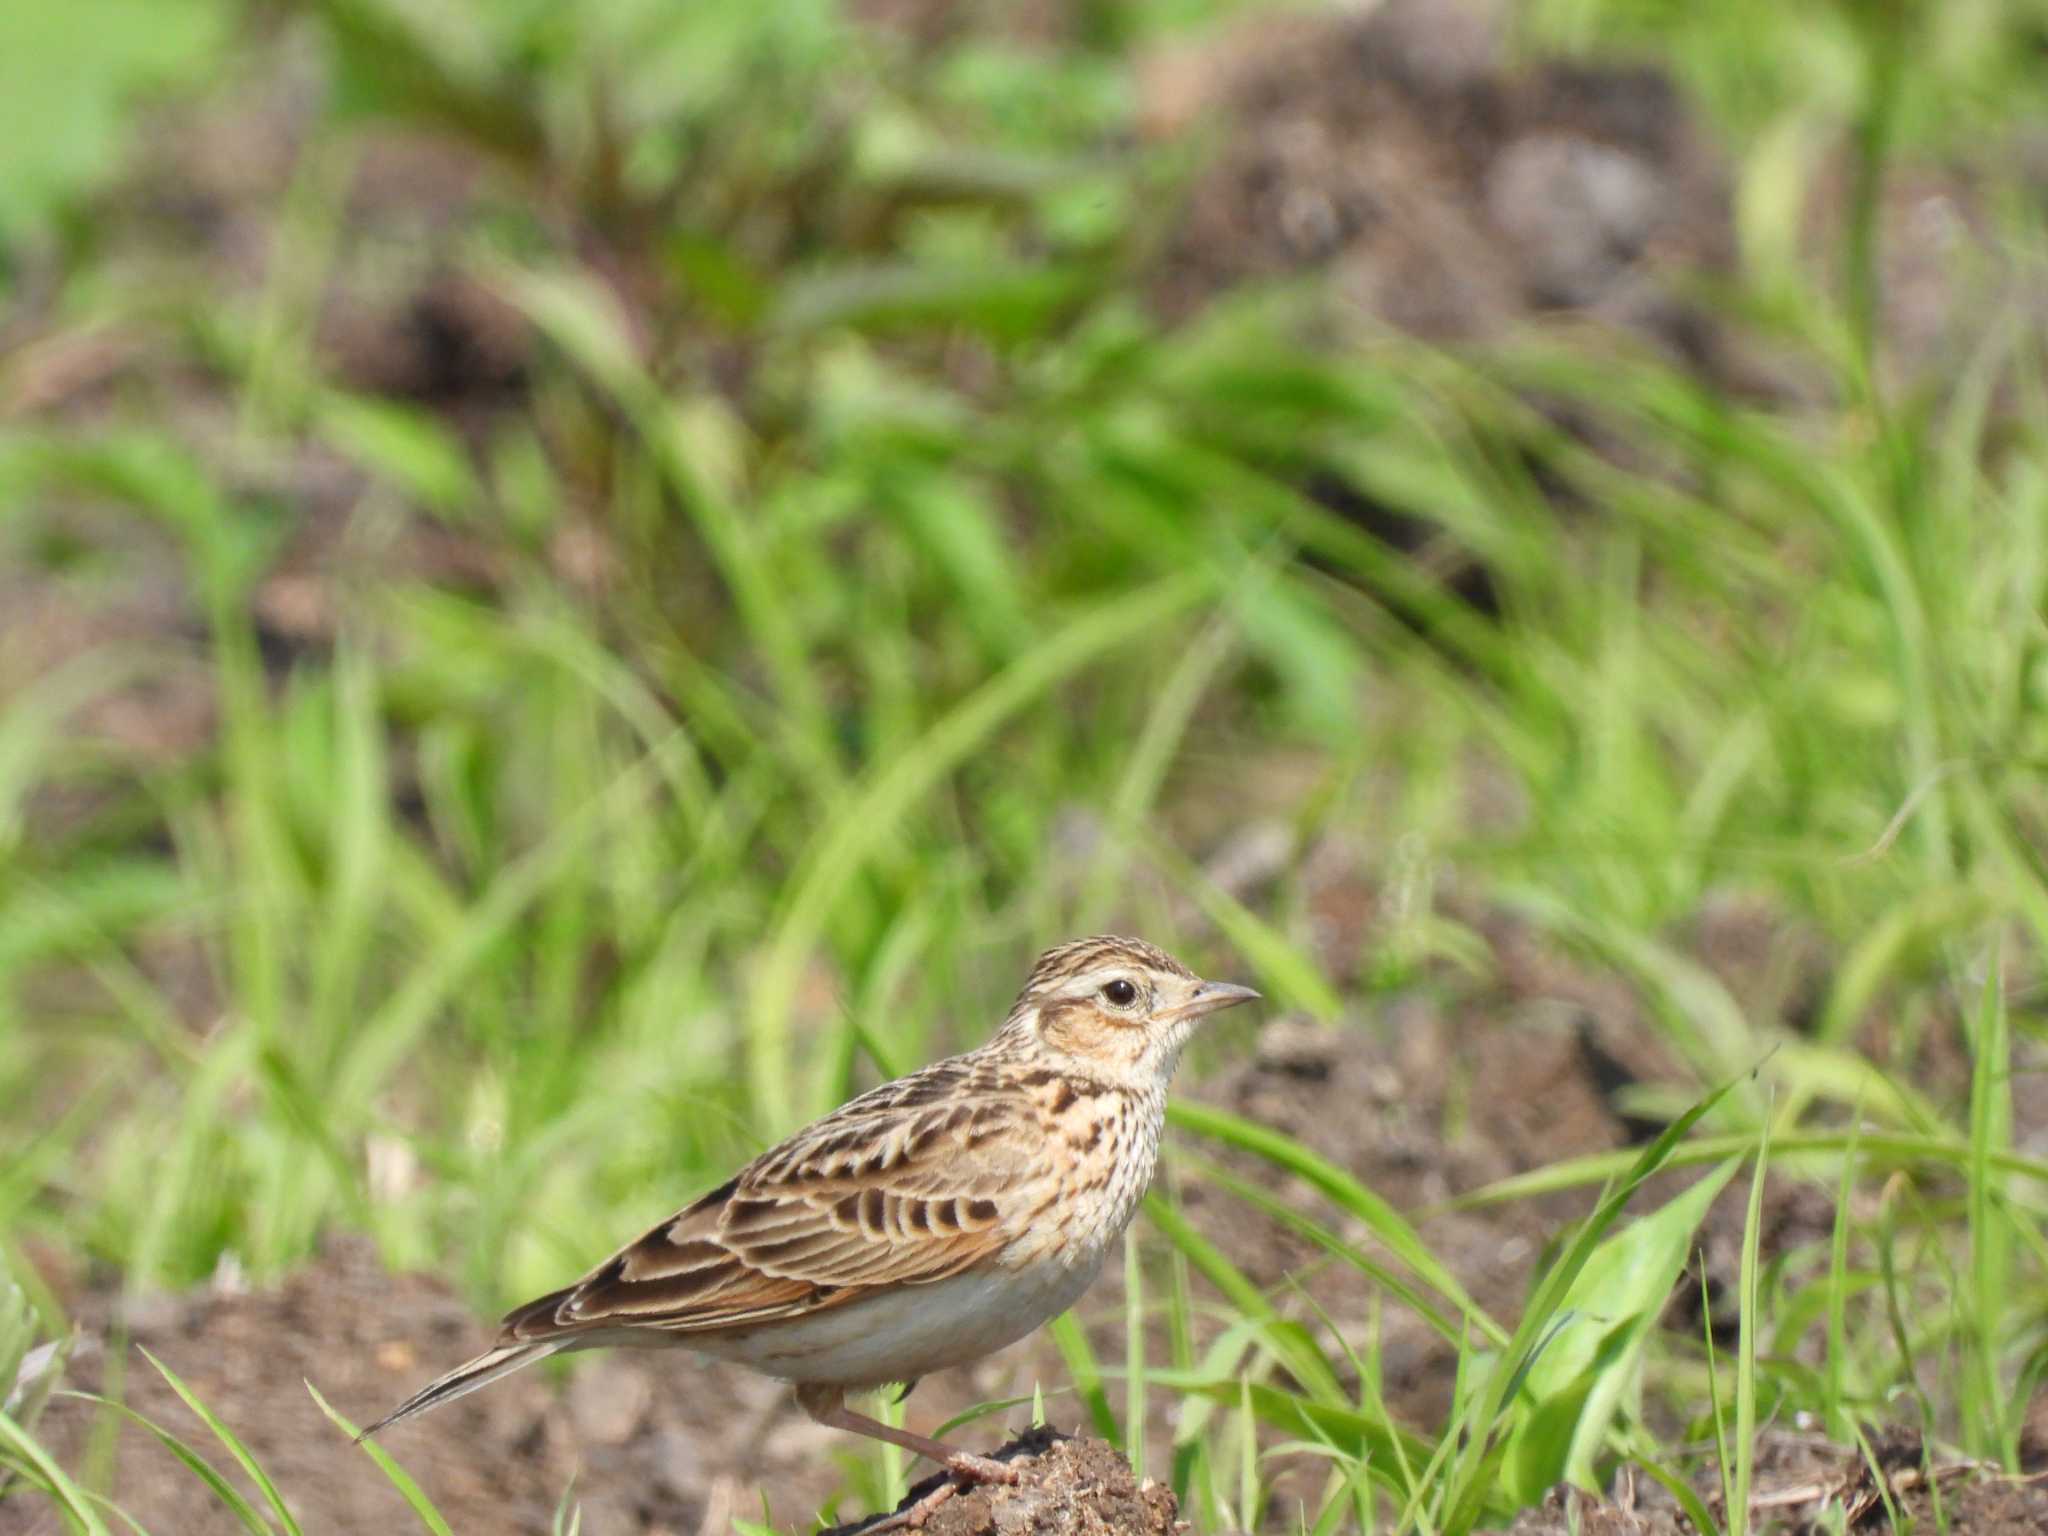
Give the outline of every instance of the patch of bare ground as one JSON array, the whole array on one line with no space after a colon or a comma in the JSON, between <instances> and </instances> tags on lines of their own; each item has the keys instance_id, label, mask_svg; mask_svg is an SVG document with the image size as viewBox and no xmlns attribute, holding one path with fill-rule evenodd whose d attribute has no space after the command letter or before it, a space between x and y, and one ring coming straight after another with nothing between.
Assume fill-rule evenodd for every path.
<instances>
[{"instance_id":1,"label":"patch of bare ground","mask_svg":"<svg viewBox=\"0 0 2048 1536\"><path fill-rule=\"evenodd\" d=\"M413 1474L457 1532L547 1533L565 1488L584 1506L584 1529L593 1533L685 1533L739 1513L790 1528L810 1527L843 1478L833 1454L841 1438L805 1420L778 1385L746 1372L682 1357L655 1363L608 1355L571 1374L565 1391L538 1370L517 1376L386 1433L380 1442ZM235 1478L226 1456L135 1349L146 1348L185 1380L247 1444L309 1530L366 1531L411 1529L413 1518L377 1466L322 1414L305 1387L311 1381L336 1408L360 1424L381 1413L426 1378L471 1352L488 1333L486 1323L436 1279L387 1273L367 1243L338 1242L274 1291L205 1291L117 1306L89 1300L78 1309L89 1343L68 1372L69 1384L93 1391L114 1386L109 1362L119 1358L123 1401L181 1436ZM116 1434L113 1497L151 1531L228 1532L241 1528L205 1487L147 1434L125 1425ZM60 1398L41 1422L46 1440L63 1465L79 1466L95 1427L92 1406ZM58 1531L58 1525L19 1524L36 1506L18 1499L0 1505L0 1532Z\"/></svg>"},{"instance_id":2,"label":"patch of bare ground","mask_svg":"<svg viewBox=\"0 0 2048 1536\"><path fill-rule=\"evenodd\" d=\"M457 1532L549 1533L565 1489L583 1508L583 1529L595 1536L669 1536L728 1529L736 1516L799 1532L854 1511L836 1500L859 1442L809 1421L777 1382L692 1355L608 1352L578 1361L565 1379L536 1367L385 1432L379 1441L416 1479ZM410 1528L414 1520L379 1468L322 1414L306 1389L308 1381L353 1422L368 1423L428 1378L487 1343L491 1324L435 1277L388 1274L367 1241L338 1239L274 1290L229 1285L127 1301L92 1290L69 1298L83 1338L65 1377L68 1387L110 1393L191 1443L233 1482L242 1479L224 1451L138 1352L145 1348L177 1373L249 1447L309 1530L372 1531ZM1044 1524L1005 1489L934 1512L928 1530L966 1532L993 1518L1003 1531L1163 1531L1171 1522L1171 1495L1132 1483L1128 1467L1108 1445L1027 1433L1005 1452L1040 1458L1026 1488L1091 1490L1083 1509L1168 1512L1089 1526ZM123 1421L113 1426L113 1497L149 1531L234 1532L241 1527L194 1476L145 1431ZM927 1380L913 1400L913 1424L928 1427L976 1403L1027 1395L1042 1374L1049 1387L1061 1379L1050 1347L1020 1346ZM59 1398L38 1427L62 1465L83 1467L98 1415L89 1403ZM63 1528L38 1500L0 1501L0 1536L57 1536ZM978 1451L1006 1432L1000 1417L955 1432L953 1442Z\"/></svg>"},{"instance_id":3,"label":"patch of bare ground","mask_svg":"<svg viewBox=\"0 0 2048 1536\"><path fill-rule=\"evenodd\" d=\"M1727 369L1726 342L1710 315L1681 292L1690 275L1727 268L1734 250L1724 171L1672 79L1656 66L1574 61L1519 63L1508 57L1506 7L1477 0L1395 0L1365 9L1266 16L1154 55L1143 70L1142 117L1152 137L1175 137L1205 123L1218 124L1216 154L1194 183L1184 222L1157 276L1157 295L1168 313L1181 313L1246 280L1317 269L1328 276L1340 303L1407 332L1442 341L1492 335L1531 315L1564 310L1627 327L1718 373Z\"/></svg>"},{"instance_id":4,"label":"patch of bare ground","mask_svg":"<svg viewBox=\"0 0 2048 1536\"><path fill-rule=\"evenodd\" d=\"M1917 1434L1900 1430L1874 1440L1870 1457L1817 1436L1770 1432L1759 1441L1748 1527L1762 1536L1837 1536L1842 1533L1942 1530L1956 1536L2038 1536L2048 1529L2048 1485L2040 1475L2008 1476L1978 1464L1930 1455ZM1701 1536L1662 1487L1624 1472L1614 1493L1603 1498L1560 1486L1537 1508L1525 1511L1500 1536ZM1721 1490L1699 1477L1694 1480L1712 1519L1723 1519Z\"/></svg>"},{"instance_id":5,"label":"patch of bare ground","mask_svg":"<svg viewBox=\"0 0 2048 1536\"><path fill-rule=\"evenodd\" d=\"M1496 338L1530 322L1560 319L1631 334L1727 389L1803 399L1826 387L1792 359L1731 322L1730 308L1712 296L1737 269L1729 169L1700 113L1660 64L1613 55L1535 59L1514 48L1514 8L1499 0L1387 0L1383 4L1259 14L1159 50L1141 62L1140 123L1154 140L1208 131L1215 147L1193 184L1184 217L1154 276L1154 295L1167 313L1179 316L1249 280L1319 271L1340 309L1427 339L1451 342ZM2041 163L2039 144L2023 137L1953 163L1901 162L1891 166L1878 205L1879 326L1891 365L1910 378L1942 379L2000 313L2040 315L2041 288L1996 238L1997 175ZM1802 250L1839 250L1849 218L1852 166L1840 155L1821 166L1803 206Z\"/></svg>"}]
</instances>

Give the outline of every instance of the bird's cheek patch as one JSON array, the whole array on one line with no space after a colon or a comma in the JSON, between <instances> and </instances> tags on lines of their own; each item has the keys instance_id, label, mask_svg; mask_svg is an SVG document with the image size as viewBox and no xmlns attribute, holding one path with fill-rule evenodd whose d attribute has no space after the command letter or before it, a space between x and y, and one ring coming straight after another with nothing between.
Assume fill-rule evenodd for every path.
<instances>
[{"instance_id":1,"label":"bird's cheek patch","mask_svg":"<svg viewBox=\"0 0 2048 1536\"><path fill-rule=\"evenodd\" d=\"M1041 1032L1048 1045L1063 1051L1080 1055L1100 1054L1108 1030L1098 1010L1084 1002L1049 1003L1041 1011Z\"/></svg>"}]
</instances>

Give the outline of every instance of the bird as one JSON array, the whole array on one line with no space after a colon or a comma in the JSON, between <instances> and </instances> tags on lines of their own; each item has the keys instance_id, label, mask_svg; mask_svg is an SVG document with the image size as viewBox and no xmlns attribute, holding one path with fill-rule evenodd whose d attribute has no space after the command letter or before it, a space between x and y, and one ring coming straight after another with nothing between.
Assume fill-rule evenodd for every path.
<instances>
[{"instance_id":1,"label":"bird","mask_svg":"<svg viewBox=\"0 0 2048 1536\"><path fill-rule=\"evenodd\" d=\"M1105 934L1060 944L1039 955L1001 1024L985 1044L869 1090L769 1150L568 1285L511 1310L492 1347L428 1383L359 1435L359 1440L481 1388L554 1353L606 1346L681 1347L791 1383L799 1406L817 1423L883 1441L932 1460L961 1483L1014 1481L1010 1466L848 1409L845 1397L901 1383L905 1394L927 1373L975 1360L1025 1336L1078 1300L1131 1220L1156 1170L1169 1081L1200 1019L1260 996L1247 986L1204 980L1149 941Z\"/></svg>"}]
</instances>

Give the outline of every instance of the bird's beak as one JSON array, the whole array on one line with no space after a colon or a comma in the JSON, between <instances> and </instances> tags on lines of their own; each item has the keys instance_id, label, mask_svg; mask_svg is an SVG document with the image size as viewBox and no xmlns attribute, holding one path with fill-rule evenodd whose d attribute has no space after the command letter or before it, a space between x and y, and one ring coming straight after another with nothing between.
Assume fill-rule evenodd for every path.
<instances>
[{"instance_id":1,"label":"bird's beak","mask_svg":"<svg viewBox=\"0 0 2048 1536\"><path fill-rule=\"evenodd\" d=\"M1250 988L1225 982L1201 981L1194 986L1187 1002L1176 1010L1176 1017L1194 1019L1245 1002L1259 999L1260 994Z\"/></svg>"}]
</instances>

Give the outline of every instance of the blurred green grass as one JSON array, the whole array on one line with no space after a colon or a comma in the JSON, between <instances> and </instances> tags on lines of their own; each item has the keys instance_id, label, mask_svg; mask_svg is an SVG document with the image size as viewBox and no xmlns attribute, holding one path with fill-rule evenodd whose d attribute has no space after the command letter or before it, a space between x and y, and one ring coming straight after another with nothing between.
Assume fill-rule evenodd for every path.
<instances>
[{"instance_id":1,"label":"blurred green grass","mask_svg":"<svg viewBox=\"0 0 2048 1536\"><path fill-rule=\"evenodd\" d=\"M32 1253L60 1255L131 1291L197 1284L228 1256L263 1280L306 1258L327 1229L369 1232L392 1264L448 1271L481 1306L541 1289L864 1080L979 1041L1036 945L1113 919L1261 987L1282 1009L1364 1023L1374 993L1433 986L1484 951L1434 895L1511 908L1565 949L1624 975L1703 1093L1729 1083L1684 1160L1793 1163L1845 1190L1906 1162L1965 1181L1963 1208L1914 1210L1912 1248L1766 1279L1747 1250L1732 1424L1740 1483L1758 1411L1819 1407L1842 1434L1909 1382L1929 1428L2011 1465L2017 1422L1980 1406L2040 1377L2042 1246L2040 1168L2012 1148L2010 1053L2038 1036L2047 495L2038 336L1989 323L1950 377L1914 379L1878 327L1877 205L1892 161L2025 124L2040 90L2013 59L2042 37L2039 7L1529 5L1524 46L1647 50L1701 92L1730 145L1744 263L1726 299L1819 386L1795 405L1734 396L1618 338L1529 334L1453 353L1381 333L1333 338L1313 284L1239 293L1169 326L1143 302L1144 268L1186 164L1134 146L1132 57L1218 16L1201 5L1092 5L1067 48L1019 51L969 32L926 54L855 28L826 0L702 9L329 1L262 7L253 37L208 41L228 84L285 44L313 50L325 72L265 285L227 295L176 262L102 265L90 168L9 258L13 281L59 272L29 331L37 344L140 326L219 409L207 423L160 380L80 415L0 420L0 531L8 562L90 606L168 559L189 595L186 624L23 681L0 714L0 1252L57 1331ZM1079 1328L1059 1335L1096 1424L1131 1437L1148 1388L1192 1405L1172 1477L1206 1523L1256 1522L1259 1420L1332 1462L1319 1529L1371 1524L1375 1483L1410 1529L1459 1531L1652 1440L1632 1386L1645 1352L1690 1421L1725 1391L1695 1350L1649 1331L1658 1296L1568 1294L1574 1277L1626 1271L1589 1223L1520 1321L1475 1319L1450 1425L1390 1427L1369 1356L1337 1361L1161 1202L1169 1259L1130 1268L1131 1345L1165 1316L1177 1358L1134 1365L1121 1409ZM455 138L505 178L461 260L538 338L520 406L476 422L330 374L312 341L362 137L404 123ZM1730 892L1823 935L1835 959L1813 1021L1752 1017L1685 949L1684 924ZM1317 949L1298 856L1250 899L1208 878L1203 861L1246 821L1276 823L1294 854L1348 839L1396 912L1340 984ZM290 467L317 449L368 476L326 643L282 645L258 598L302 526ZM203 670L215 726L201 751L164 758L70 729L97 702L185 667ZM1466 1313L1401 1220L1341 1181L1310 1182L1397 1261L1324 1236L1423 1305ZM1968 1104L1924 1103L1910 1075L1920 1037L1955 1025L1977 1052ZM1835 162L1850 167L1840 241L1815 253L1786 238L1787 217ZM402 556L414 526L487 550L488 581L453 582ZM2039 272L2039 219L2014 190L1996 235L2003 260ZM1818 1381L1758 1340L1803 1318L1830 1335ZM629 305L591 250L627 251L661 303ZM1613 1236L1683 1255L1690 1205ZM1609 1317L1601 1350L1548 1349L1564 1317ZM97 135L134 66L109 58L90 97ZM202 1014L165 979L164 955L197 956ZM1391 544L1347 504L1410 520L1420 546ZM1441 572L1476 561L1491 595L1471 602ZM1183 1125L1246 1146L1254 1133L1191 1111ZM1899 1302L1902 1283L1949 1297L1940 1317ZM1880 1003L1894 1056L1858 1054ZM1238 1034L1191 1058L1197 1075L1243 1046ZM1625 1159L1556 1178L1635 1177ZM1255 1148L1301 1174L1305 1149Z\"/></svg>"}]
</instances>

